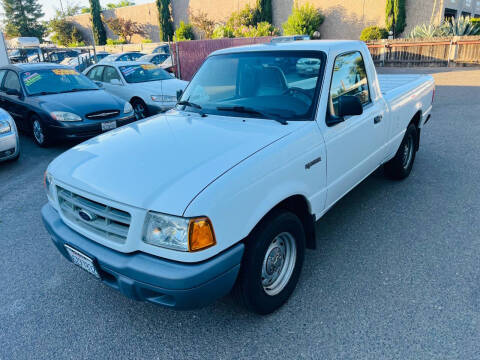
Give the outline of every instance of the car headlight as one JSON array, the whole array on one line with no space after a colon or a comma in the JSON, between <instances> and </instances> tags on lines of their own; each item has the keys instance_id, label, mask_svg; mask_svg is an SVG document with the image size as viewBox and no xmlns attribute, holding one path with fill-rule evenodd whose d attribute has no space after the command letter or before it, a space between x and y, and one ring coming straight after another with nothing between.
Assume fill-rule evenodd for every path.
<instances>
[{"instance_id":1,"label":"car headlight","mask_svg":"<svg viewBox=\"0 0 480 360\"><path fill-rule=\"evenodd\" d=\"M158 213L150 212L147 215L144 228L143 241L148 244L180 251L191 252L208 248L216 244L213 227L209 219L205 217L191 218L185 218Z\"/></svg>"},{"instance_id":2,"label":"car headlight","mask_svg":"<svg viewBox=\"0 0 480 360\"><path fill-rule=\"evenodd\" d=\"M51 113L51 115L55 120L63 122L71 122L82 121L82 118L76 114L69 112L59 111L55 111Z\"/></svg>"},{"instance_id":3,"label":"car headlight","mask_svg":"<svg viewBox=\"0 0 480 360\"><path fill-rule=\"evenodd\" d=\"M0 134L8 133L12 131L12 130L11 126L9 122L5 120L0 120Z\"/></svg>"},{"instance_id":4,"label":"car headlight","mask_svg":"<svg viewBox=\"0 0 480 360\"><path fill-rule=\"evenodd\" d=\"M48 201L54 202L53 189L53 177L46 171L44 175L44 185L47 196L47 198L50 200Z\"/></svg>"},{"instance_id":5,"label":"car headlight","mask_svg":"<svg viewBox=\"0 0 480 360\"><path fill-rule=\"evenodd\" d=\"M152 101L157 102L176 102L177 100L177 96L165 95L151 95L151 97Z\"/></svg>"},{"instance_id":6,"label":"car headlight","mask_svg":"<svg viewBox=\"0 0 480 360\"><path fill-rule=\"evenodd\" d=\"M126 102L124 106L124 110L123 110L125 114L127 114L133 111L133 109L132 105L128 102Z\"/></svg>"}]
</instances>

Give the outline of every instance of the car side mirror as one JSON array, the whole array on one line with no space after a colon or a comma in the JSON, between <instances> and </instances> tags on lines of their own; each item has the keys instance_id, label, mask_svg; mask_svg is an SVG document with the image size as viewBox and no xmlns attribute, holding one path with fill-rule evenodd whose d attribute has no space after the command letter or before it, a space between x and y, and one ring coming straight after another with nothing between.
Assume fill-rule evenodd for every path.
<instances>
[{"instance_id":1,"label":"car side mirror","mask_svg":"<svg viewBox=\"0 0 480 360\"><path fill-rule=\"evenodd\" d=\"M110 84L113 85L122 85L122 82L118 79L113 78L113 79L110 80Z\"/></svg>"},{"instance_id":2,"label":"car side mirror","mask_svg":"<svg viewBox=\"0 0 480 360\"><path fill-rule=\"evenodd\" d=\"M176 97L177 95L177 99L178 101L180 100L182 96L184 91L182 90L177 90Z\"/></svg>"},{"instance_id":3,"label":"car side mirror","mask_svg":"<svg viewBox=\"0 0 480 360\"><path fill-rule=\"evenodd\" d=\"M94 81L95 84L100 87L103 87L103 83L99 81Z\"/></svg>"},{"instance_id":4,"label":"car side mirror","mask_svg":"<svg viewBox=\"0 0 480 360\"><path fill-rule=\"evenodd\" d=\"M338 98L337 107L337 115L329 115L327 118L327 125L331 126L344 121L345 116L354 116L363 114L363 106L359 98L355 96L344 95Z\"/></svg>"},{"instance_id":5,"label":"car side mirror","mask_svg":"<svg viewBox=\"0 0 480 360\"><path fill-rule=\"evenodd\" d=\"M18 97L22 96L21 92L19 90L15 89L7 89L6 92L7 95L18 96Z\"/></svg>"}]
</instances>

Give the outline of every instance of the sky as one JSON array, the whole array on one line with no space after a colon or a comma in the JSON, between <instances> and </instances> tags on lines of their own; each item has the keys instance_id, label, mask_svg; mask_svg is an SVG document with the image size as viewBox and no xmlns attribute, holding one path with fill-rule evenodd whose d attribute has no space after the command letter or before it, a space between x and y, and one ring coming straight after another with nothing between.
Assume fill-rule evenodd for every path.
<instances>
[{"instance_id":1,"label":"sky","mask_svg":"<svg viewBox=\"0 0 480 360\"><path fill-rule=\"evenodd\" d=\"M65 9L67 4L72 5L78 5L82 7L84 6L89 7L89 0L39 0L39 2L43 8L43 12L45 13L44 20L48 20L52 18L55 14L55 10L61 8L61 1L63 4L63 6ZM120 0L100 0L101 6L104 7L108 3L116 3ZM129 0L136 4L140 4L153 2L155 0Z\"/></svg>"}]
</instances>

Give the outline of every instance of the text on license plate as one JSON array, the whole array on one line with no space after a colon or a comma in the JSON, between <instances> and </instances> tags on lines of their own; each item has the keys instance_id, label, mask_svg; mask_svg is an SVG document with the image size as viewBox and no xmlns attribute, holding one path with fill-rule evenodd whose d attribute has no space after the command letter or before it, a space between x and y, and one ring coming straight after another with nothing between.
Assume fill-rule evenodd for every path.
<instances>
[{"instance_id":1,"label":"text on license plate","mask_svg":"<svg viewBox=\"0 0 480 360\"><path fill-rule=\"evenodd\" d=\"M100 278L100 276L94 263L93 259L84 254L77 250L67 245L65 245L65 247L73 263L98 278Z\"/></svg>"},{"instance_id":2,"label":"text on license plate","mask_svg":"<svg viewBox=\"0 0 480 360\"><path fill-rule=\"evenodd\" d=\"M118 126L117 125L116 121L110 121L106 122L103 122L101 123L101 127L102 131L106 131L114 129Z\"/></svg>"}]
</instances>

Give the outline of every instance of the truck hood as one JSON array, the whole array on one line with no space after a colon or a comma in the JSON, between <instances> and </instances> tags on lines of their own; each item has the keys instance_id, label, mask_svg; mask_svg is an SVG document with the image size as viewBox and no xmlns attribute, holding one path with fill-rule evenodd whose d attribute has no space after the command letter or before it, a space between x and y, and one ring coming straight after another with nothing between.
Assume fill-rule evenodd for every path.
<instances>
[{"instance_id":1,"label":"truck hood","mask_svg":"<svg viewBox=\"0 0 480 360\"><path fill-rule=\"evenodd\" d=\"M51 163L48 170L56 180L90 193L131 206L181 216L194 197L216 179L240 162L270 144L292 132L296 126L292 124L286 127L274 121L255 119L245 119L233 117L209 116L203 118L196 114L172 111L166 115L160 115L122 127L89 140L63 153Z\"/></svg>"}]
</instances>

